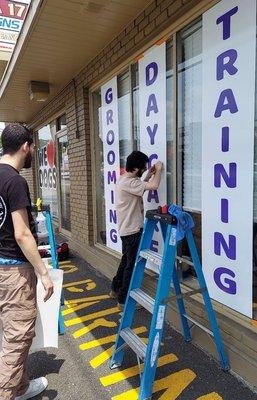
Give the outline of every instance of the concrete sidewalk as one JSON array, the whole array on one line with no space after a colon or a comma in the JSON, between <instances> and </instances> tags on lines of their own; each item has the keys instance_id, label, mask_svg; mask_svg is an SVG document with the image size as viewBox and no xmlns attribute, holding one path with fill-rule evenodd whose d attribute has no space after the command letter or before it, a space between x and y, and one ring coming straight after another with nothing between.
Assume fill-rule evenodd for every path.
<instances>
[{"instance_id":1,"label":"concrete sidewalk","mask_svg":"<svg viewBox=\"0 0 257 400\"><path fill-rule=\"evenodd\" d=\"M29 370L31 377L46 376L49 381L49 387L43 396L39 396L34 399L82 400L134 400L138 399L139 375L139 370L135 356L131 351L127 350L123 366L118 370L109 370L108 363L111 356L120 314L115 301L109 298L110 281L78 257L74 257L68 262L62 263L61 267L65 273L64 292L66 303L63 312L66 328L66 334L60 338L58 351L49 350L37 352L30 355L30 363ZM181 335L167 325L164 334L164 341L161 351L154 387L153 400L257 400L257 395L230 374L222 371L216 362L202 351L190 343L185 343ZM146 338L150 320L149 315L146 311L141 310L137 312L134 326L142 338Z\"/></svg>"}]
</instances>

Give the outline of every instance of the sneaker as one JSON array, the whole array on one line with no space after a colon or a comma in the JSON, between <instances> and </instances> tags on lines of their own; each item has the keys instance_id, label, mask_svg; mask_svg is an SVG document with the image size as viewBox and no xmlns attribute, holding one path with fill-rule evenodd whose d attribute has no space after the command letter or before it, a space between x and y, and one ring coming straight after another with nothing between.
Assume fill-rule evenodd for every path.
<instances>
[{"instance_id":1,"label":"sneaker","mask_svg":"<svg viewBox=\"0 0 257 400\"><path fill-rule=\"evenodd\" d=\"M15 400L27 400L32 398L43 392L47 387L48 386L48 382L46 378L45 377L41 377L36 379L30 381L30 382L29 386L27 390L23 395L15 397Z\"/></svg>"},{"instance_id":2,"label":"sneaker","mask_svg":"<svg viewBox=\"0 0 257 400\"><path fill-rule=\"evenodd\" d=\"M120 311L123 311L124 307L124 304L122 303L118 303L117 306Z\"/></svg>"},{"instance_id":3,"label":"sneaker","mask_svg":"<svg viewBox=\"0 0 257 400\"><path fill-rule=\"evenodd\" d=\"M117 299L117 293L115 291L111 290L109 294L109 297L112 299Z\"/></svg>"}]
</instances>

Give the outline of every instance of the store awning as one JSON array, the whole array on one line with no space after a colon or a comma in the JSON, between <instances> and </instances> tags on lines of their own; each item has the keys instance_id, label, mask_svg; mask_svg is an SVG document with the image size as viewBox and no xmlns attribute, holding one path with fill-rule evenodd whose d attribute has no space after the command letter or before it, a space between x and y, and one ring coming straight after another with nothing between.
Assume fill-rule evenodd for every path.
<instances>
[{"instance_id":1,"label":"store awning","mask_svg":"<svg viewBox=\"0 0 257 400\"><path fill-rule=\"evenodd\" d=\"M95 0L91 1L81 0L33 0L31 7L14 51L6 69L0 67L0 71L3 75L0 87L0 121L10 122L15 121L28 122L47 103L40 103L30 100L29 93L29 81L49 82L50 90L49 101L92 59L126 26L145 8L150 0Z\"/></svg>"}]
</instances>

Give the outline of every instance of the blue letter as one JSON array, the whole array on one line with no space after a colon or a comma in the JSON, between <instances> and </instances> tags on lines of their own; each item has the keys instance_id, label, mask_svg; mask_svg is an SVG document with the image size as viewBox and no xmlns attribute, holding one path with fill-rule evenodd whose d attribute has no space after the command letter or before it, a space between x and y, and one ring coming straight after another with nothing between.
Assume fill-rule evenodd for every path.
<instances>
[{"instance_id":1,"label":"blue letter","mask_svg":"<svg viewBox=\"0 0 257 400\"><path fill-rule=\"evenodd\" d=\"M114 142L115 137L114 134L113 130L109 130L107 133L107 139L106 137L107 143L108 145L112 145Z\"/></svg>"},{"instance_id":2,"label":"blue letter","mask_svg":"<svg viewBox=\"0 0 257 400\"><path fill-rule=\"evenodd\" d=\"M231 89L227 89L223 91L222 91L219 98L217 106L214 114L215 118L217 118L221 116L222 112L229 109L232 114L238 112L238 108L236 103L234 95Z\"/></svg>"},{"instance_id":3,"label":"blue letter","mask_svg":"<svg viewBox=\"0 0 257 400\"><path fill-rule=\"evenodd\" d=\"M229 235L229 243L228 245L222 233L218 232L214 232L214 253L219 256L221 255L221 247L222 247L227 257L232 260L236 260L236 237L233 235Z\"/></svg>"},{"instance_id":4,"label":"blue letter","mask_svg":"<svg viewBox=\"0 0 257 400\"><path fill-rule=\"evenodd\" d=\"M221 221L224 223L228 223L228 210L229 204L227 199L221 199Z\"/></svg>"},{"instance_id":5,"label":"blue letter","mask_svg":"<svg viewBox=\"0 0 257 400\"><path fill-rule=\"evenodd\" d=\"M116 224L117 222L117 215L116 210L109 210L109 219L111 224L112 222Z\"/></svg>"},{"instance_id":6,"label":"blue letter","mask_svg":"<svg viewBox=\"0 0 257 400\"><path fill-rule=\"evenodd\" d=\"M110 238L113 243L117 243L117 233L116 229L111 229L110 232Z\"/></svg>"},{"instance_id":7,"label":"blue letter","mask_svg":"<svg viewBox=\"0 0 257 400\"><path fill-rule=\"evenodd\" d=\"M150 203L152 200L153 198L157 204L159 203L159 199L157 190L149 190L147 200Z\"/></svg>"},{"instance_id":8,"label":"blue letter","mask_svg":"<svg viewBox=\"0 0 257 400\"><path fill-rule=\"evenodd\" d=\"M157 78L158 74L158 66L154 61L146 66L146 71L145 69L146 75L146 85L149 86L153 84ZM150 78L150 72L152 68L153 74L152 78Z\"/></svg>"},{"instance_id":9,"label":"blue letter","mask_svg":"<svg viewBox=\"0 0 257 400\"><path fill-rule=\"evenodd\" d=\"M237 6L232 9L218 18L216 22L217 25L223 22L223 40L225 40L229 38L231 34L231 17L238 12L238 8Z\"/></svg>"},{"instance_id":10,"label":"blue letter","mask_svg":"<svg viewBox=\"0 0 257 400\"><path fill-rule=\"evenodd\" d=\"M214 272L214 280L218 287L225 292L231 294L236 294L237 290L237 286L235 281L231 279L227 278L224 278L224 282L225 283L221 282L222 275L226 274L231 277L234 278L235 278L235 273L227 268L222 267L218 267Z\"/></svg>"},{"instance_id":11,"label":"blue letter","mask_svg":"<svg viewBox=\"0 0 257 400\"><path fill-rule=\"evenodd\" d=\"M217 57L217 79L218 81L224 78L224 71L226 71L231 75L235 75L238 71L238 70L234 65L234 64L237 59L237 52L235 49L231 49L224 52ZM228 58L227 62L224 62L226 57L227 58Z\"/></svg>"},{"instance_id":12,"label":"blue letter","mask_svg":"<svg viewBox=\"0 0 257 400\"><path fill-rule=\"evenodd\" d=\"M106 114L107 121L107 125L109 125L109 123L113 123L113 112L112 110L108 110Z\"/></svg>"},{"instance_id":13,"label":"blue letter","mask_svg":"<svg viewBox=\"0 0 257 400\"><path fill-rule=\"evenodd\" d=\"M158 124L155 124L153 128L153 131L150 126L147 127L147 131L150 137L150 144L153 145L154 145L154 139L158 128Z\"/></svg>"},{"instance_id":14,"label":"blue letter","mask_svg":"<svg viewBox=\"0 0 257 400\"><path fill-rule=\"evenodd\" d=\"M108 171L108 183L109 185L112 181L115 185L116 183L116 171Z\"/></svg>"},{"instance_id":15,"label":"blue letter","mask_svg":"<svg viewBox=\"0 0 257 400\"><path fill-rule=\"evenodd\" d=\"M158 113L158 109L155 95L153 94L152 93L149 97L147 107L146 114L147 118L149 116L151 111L155 111L153 112Z\"/></svg>"},{"instance_id":16,"label":"blue letter","mask_svg":"<svg viewBox=\"0 0 257 400\"><path fill-rule=\"evenodd\" d=\"M112 88L109 88L106 92L105 97L105 101L108 105L109 104L112 102L113 98Z\"/></svg>"},{"instance_id":17,"label":"blue letter","mask_svg":"<svg viewBox=\"0 0 257 400\"><path fill-rule=\"evenodd\" d=\"M215 164L214 167L214 186L217 187L221 187L221 177L223 178L228 188L235 188L237 184L237 167L236 163L229 163L229 176L227 173L224 166L221 164Z\"/></svg>"}]
</instances>

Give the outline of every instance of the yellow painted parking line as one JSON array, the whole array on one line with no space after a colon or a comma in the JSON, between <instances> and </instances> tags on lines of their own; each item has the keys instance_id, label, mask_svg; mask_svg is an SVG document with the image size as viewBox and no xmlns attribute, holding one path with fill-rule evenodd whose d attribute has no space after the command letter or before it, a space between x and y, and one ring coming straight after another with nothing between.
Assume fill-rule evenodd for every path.
<instances>
[{"instance_id":1,"label":"yellow painted parking line","mask_svg":"<svg viewBox=\"0 0 257 400\"><path fill-rule=\"evenodd\" d=\"M105 362L112 357L113 352L114 348L114 345L104 351L102 353L95 357L89 362L92 368L96 369L97 368Z\"/></svg>"},{"instance_id":2,"label":"yellow painted parking line","mask_svg":"<svg viewBox=\"0 0 257 400\"><path fill-rule=\"evenodd\" d=\"M116 338L116 334L112 335L101 338L88 342L86 342L80 345L80 349L82 350L86 350L90 349L114 342L115 342ZM144 327L139 327L132 330L137 334L140 334L146 332L147 330L147 328L143 326Z\"/></svg>"},{"instance_id":3,"label":"yellow painted parking line","mask_svg":"<svg viewBox=\"0 0 257 400\"><path fill-rule=\"evenodd\" d=\"M196 399L197 400L223 400L223 398L217 393L216 392L212 392L212 393L202 396Z\"/></svg>"},{"instance_id":4,"label":"yellow painted parking line","mask_svg":"<svg viewBox=\"0 0 257 400\"><path fill-rule=\"evenodd\" d=\"M80 310L99 303L99 301L94 301L92 302L86 302L79 305L73 306L72 308L71 306L67 309L62 311L62 315L65 316Z\"/></svg>"},{"instance_id":5,"label":"yellow painted parking line","mask_svg":"<svg viewBox=\"0 0 257 400\"><path fill-rule=\"evenodd\" d=\"M78 267L75 266L75 265L68 263L67 265L61 264L63 265L59 265L60 269L64 270L64 274L70 274L75 272L78 271Z\"/></svg>"},{"instance_id":6,"label":"yellow painted parking line","mask_svg":"<svg viewBox=\"0 0 257 400\"><path fill-rule=\"evenodd\" d=\"M69 306L69 305L82 303L83 302L101 300L109 299L110 298L109 295L101 295L97 296L92 296L80 298L68 300L65 300L65 305Z\"/></svg>"},{"instance_id":7,"label":"yellow painted parking line","mask_svg":"<svg viewBox=\"0 0 257 400\"><path fill-rule=\"evenodd\" d=\"M140 368L139 369L139 365L125 369L100 378L100 382L101 382L103 386L109 386L117 383L140 374L141 369L140 369L145 364L140 364ZM158 361L158 367L165 366L163 365L169 364L178 360L177 356L172 353L168 354L160 357Z\"/></svg>"},{"instance_id":8,"label":"yellow painted parking line","mask_svg":"<svg viewBox=\"0 0 257 400\"><path fill-rule=\"evenodd\" d=\"M120 313L120 309L118 307L114 307L112 308L106 309L101 311L90 314L87 315L82 317L74 318L70 320L65 321L65 326L69 327L75 325L88 321L94 319L99 318L104 316L113 314L118 313Z\"/></svg>"},{"instance_id":9,"label":"yellow painted parking line","mask_svg":"<svg viewBox=\"0 0 257 400\"><path fill-rule=\"evenodd\" d=\"M65 288L69 291L71 288L73 292L74 290L75 288L76 290L76 286L84 285L85 283L87 291L88 290L92 290L96 288L96 283L94 282L90 279L85 279L87 280L83 280L71 282L68 283L63 285L63 288Z\"/></svg>"},{"instance_id":10,"label":"yellow painted parking line","mask_svg":"<svg viewBox=\"0 0 257 400\"><path fill-rule=\"evenodd\" d=\"M80 285L86 283L92 282L92 280L90 279L84 279L86 280L75 281L64 284L63 287L64 288L73 287L71 286Z\"/></svg>"},{"instance_id":11,"label":"yellow painted parking line","mask_svg":"<svg viewBox=\"0 0 257 400\"><path fill-rule=\"evenodd\" d=\"M90 364L94 369L98 367L111 358L113 353L114 347L114 345L107 349L97 356L95 357L89 362ZM145 338L141 337L141 340L147 344L148 338ZM116 339L116 334L115 337Z\"/></svg>"},{"instance_id":12,"label":"yellow painted parking line","mask_svg":"<svg viewBox=\"0 0 257 400\"><path fill-rule=\"evenodd\" d=\"M67 261L61 261L59 262L59 266L70 265L71 261L69 260L65 260Z\"/></svg>"},{"instance_id":13,"label":"yellow painted parking line","mask_svg":"<svg viewBox=\"0 0 257 400\"><path fill-rule=\"evenodd\" d=\"M157 392L165 390L165 391L158 400L176 400L181 393L187 388L196 377L196 375L191 369L185 369L178 372L170 374L166 377L155 381L153 388L153 393L157 393ZM116 396L112 397L112 400L138 400L139 388L135 388L137 389L132 389L121 394Z\"/></svg>"},{"instance_id":14,"label":"yellow painted parking line","mask_svg":"<svg viewBox=\"0 0 257 400\"><path fill-rule=\"evenodd\" d=\"M117 326L117 323L113 321L109 321L104 318L99 318L87 326L74 332L73 335L73 336L75 339L80 337L88 333L94 329L99 328L100 326L109 328L113 328Z\"/></svg>"}]
</instances>

